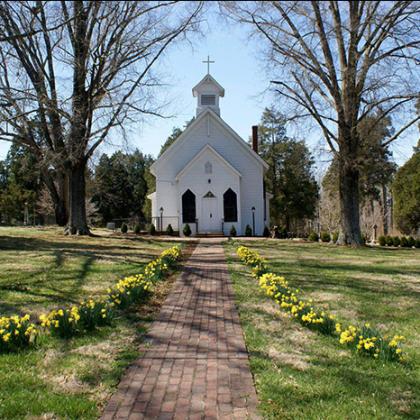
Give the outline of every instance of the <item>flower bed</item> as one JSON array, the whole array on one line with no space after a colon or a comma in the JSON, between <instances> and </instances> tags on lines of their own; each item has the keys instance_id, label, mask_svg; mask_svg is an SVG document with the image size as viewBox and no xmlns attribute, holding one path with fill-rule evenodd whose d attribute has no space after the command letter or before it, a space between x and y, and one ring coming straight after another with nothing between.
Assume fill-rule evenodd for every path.
<instances>
[{"instance_id":1,"label":"flower bed","mask_svg":"<svg viewBox=\"0 0 420 420\"><path fill-rule=\"evenodd\" d=\"M22 317L17 316L7 317L0 317L0 353L2 352L13 351L23 347L27 347L35 342L39 332L35 325L30 322L30 315L26 315Z\"/></svg>"},{"instance_id":2,"label":"flower bed","mask_svg":"<svg viewBox=\"0 0 420 420\"><path fill-rule=\"evenodd\" d=\"M67 308L59 308L39 317L40 326L54 335L64 338L68 338L82 332L89 331L95 328L110 324L114 316L116 309L126 308L147 298L152 291L153 285L164 277L178 262L182 255L180 246L175 246L162 252L160 256L146 265L143 274L123 278L113 287L107 290L108 294L106 298L96 299L90 298L77 305ZM35 342L40 332L32 322L31 324L29 314L22 317L17 316L0 318L0 352L16 350L27 347Z\"/></svg>"},{"instance_id":3,"label":"flower bed","mask_svg":"<svg viewBox=\"0 0 420 420\"><path fill-rule=\"evenodd\" d=\"M299 289L292 289L285 278L269 272L264 259L256 252L240 245L237 250L237 254L242 262L252 268L253 276L259 280L260 288L279 305L281 309L287 312L303 325L311 329L316 330L324 334L333 336L339 339L340 344L348 346L360 354L384 360L400 361L404 360L400 343L404 340L403 336L396 335L390 340L382 336L380 332L366 324L362 327L350 325L344 327L341 323L337 322L335 316L324 311L319 310L312 305L312 301L306 301L301 298Z\"/></svg>"}]
</instances>

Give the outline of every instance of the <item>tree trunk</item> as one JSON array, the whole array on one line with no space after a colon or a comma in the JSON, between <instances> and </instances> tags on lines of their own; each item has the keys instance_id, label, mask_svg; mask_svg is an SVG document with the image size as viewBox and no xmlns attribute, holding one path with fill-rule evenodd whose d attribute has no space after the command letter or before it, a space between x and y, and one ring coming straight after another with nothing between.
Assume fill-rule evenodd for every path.
<instances>
[{"instance_id":1,"label":"tree trunk","mask_svg":"<svg viewBox=\"0 0 420 420\"><path fill-rule=\"evenodd\" d=\"M85 200L86 196L85 185L85 164L83 160L74 165L72 165L69 171L69 221L65 232L66 234L89 235L90 233L87 223L86 212L86 205Z\"/></svg>"},{"instance_id":2,"label":"tree trunk","mask_svg":"<svg viewBox=\"0 0 420 420\"><path fill-rule=\"evenodd\" d=\"M384 236L388 235L388 202L386 185L384 183L382 186L382 209L383 229L383 234Z\"/></svg>"},{"instance_id":3,"label":"tree trunk","mask_svg":"<svg viewBox=\"0 0 420 420\"><path fill-rule=\"evenodd\" d=\"M68 215L66 197L66 182L65 175L58 174L55 182L50 173L47 170L42 173L42 178L50 194L50 196L54 204L54 210L56 222L59 226L66 226L68 219Z\"/></svg>"},{"instance_id":4,"label":"tree trunk","mask_svg":"<svg viewBox=\"0 0 420 420\"><path fill-rule=\"evenodd\" d=\"M57 201L59 202L54 203L54 210L56 222L58 226L66 226L68 220L68 216L66 206L64 201L62 200Z\"/></svg>"},{"instance_id":5,"label":"tree trunk","mask_svg":"<svg viewBox=\"0 0 420 420\"><path fill-rule=\"evenodd\" d=\"M345 163L341 163L339 171L339 187L340 209L340 232L337 244L344 245L360 246L362 242L360 227L359 200L359 171L354 165L350 165Z\"/></svg>"}]
</instances>

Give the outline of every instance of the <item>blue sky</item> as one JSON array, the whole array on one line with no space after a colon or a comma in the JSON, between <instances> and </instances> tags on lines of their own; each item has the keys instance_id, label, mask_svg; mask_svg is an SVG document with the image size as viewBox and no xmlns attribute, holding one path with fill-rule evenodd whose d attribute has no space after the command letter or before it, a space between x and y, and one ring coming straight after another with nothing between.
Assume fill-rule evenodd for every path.
<instances>
[{"instance_id":1,"label":"blue sky","mask_svg":"<svg viewBox=\"0 0 420 420\"><path fill-rule=\"evenodd\" d=\"M263 109L273 103L273 98L267 91L269 79L265 73L262 65L258 58L259 48L255 41L249 41L245 28L230 24L213 17L204 35L195 37L190 44L184 43L174 46L166 55L157 70L167 84L159 95L169 102L163 113L174 117L166 119L148 117L143 123L131 128L127 144L121 140L121 136L113 135L97 153L105 152L110 153L114 150L121 149L127 151L139 148L142 152L156 156L161 146L175 126L181 126L195 115L196 99L192 95L191 89L206 73L206 65L201 62L209 55L216 63L211 65L211 73L225 89L225 96L220 102L221 116L245 141L251 133L251 126L259 122ZM302 129L302 132L292 133L300 138L304 138L316 157L320 171L326 168L328 158L325 153L320 153L319 149L326 150L325 145L319 133ZM401 164L410 157L418 136L415 129L411 134L396 142L392 147L396 163ZM0 160L6 156L9 144L0 140ZM276 105L281 111L281 104Z\"/></svg>"}]
</instances>

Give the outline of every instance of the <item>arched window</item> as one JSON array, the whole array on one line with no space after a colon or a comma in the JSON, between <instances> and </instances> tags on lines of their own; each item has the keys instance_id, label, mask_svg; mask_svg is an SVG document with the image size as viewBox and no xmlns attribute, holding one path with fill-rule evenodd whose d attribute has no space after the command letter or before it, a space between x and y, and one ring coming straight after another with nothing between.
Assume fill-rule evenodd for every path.
<instances>
[{"instance_id":1,"label":"arched window","mask_svg":"<svg viewBox=\"0 0 420 420\"><path fill-rule=\"evenodd\" d=\"M196 219L196 208L195 195L188 189L182 196L182 219L183 223L194 223Z\"/></svg>"},{"instance_id":2,"label":"arched window","mask_svg":"<svg viewBox=\"0 0 420 420\"><path fill-rule=\"evenodd\" d=\"M205 173L207 174L211 174L212 172L212 164L210 162L206 162L205 167Z\"/></svg>"},{"instance_id":3,"label":"arched window","mask_svg":"<svg viewBox=\"0 0 420 420\"><path fill-rule=\"evenodd\" d=\"M227 222L237 222L237 196L235 192L231 189L230 188L224 193L223 197L224 207L224 221Z\"/></svg>"}]
</instances>

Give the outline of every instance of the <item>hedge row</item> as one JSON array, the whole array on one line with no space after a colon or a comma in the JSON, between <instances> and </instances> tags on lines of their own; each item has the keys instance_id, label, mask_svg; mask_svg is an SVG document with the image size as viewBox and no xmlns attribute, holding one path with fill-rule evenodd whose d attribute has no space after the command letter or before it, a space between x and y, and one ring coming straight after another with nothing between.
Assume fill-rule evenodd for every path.
<instances>
[{"instance_id":1,"label":"hedge row","mask_svg":"<svg viewBox=\"0 0 420 420\"><path fill-rule=\"evenodd\" d=\"M400 247L398 246L410 248L414 247L419 248L420 248L420 239L415 239L411 236L407 237L403 236L402 237L396 236L392 236L386 235L388 236L381 236L378 238L378 242L380 246L389 246Z\"/></svg>"}]
</instances>

